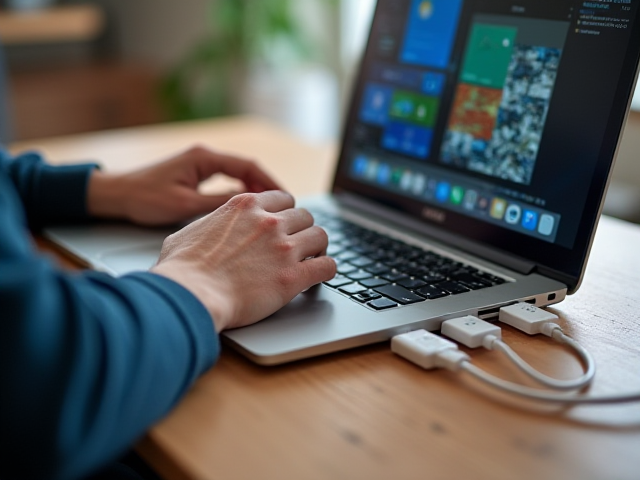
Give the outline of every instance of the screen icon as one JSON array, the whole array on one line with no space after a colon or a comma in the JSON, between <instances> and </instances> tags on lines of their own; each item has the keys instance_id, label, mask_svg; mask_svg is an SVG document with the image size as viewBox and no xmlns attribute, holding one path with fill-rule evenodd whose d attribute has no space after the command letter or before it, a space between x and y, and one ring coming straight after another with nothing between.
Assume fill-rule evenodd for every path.
<instances>
[{"instance_id":1,"label":"screen icon","mask_svg":"<svg viewBox=\"0 0 640 480\"><path fill-rule=\"evenodd\" d=\"M399 186L404 173L404 170L400 168L394 168L392 171L391 179L391 183L396 186Z\"/></svg>"},{"instance_id":2,"label":"screen icon","mask_svg":"<svg viewBox=\"0 0 640 480\"><path fill-rule=\"evenodd\" d=\"M379 163L378 161L374 160L373 160L369 162L365 175L365 176L368 180L373 182L376 181Z\"/></svg>"},{"instance_id":3,"label":"screen icon","mask_svg":"<svg viewBox=\"0 0 640 480\"><path fill-rule=\"evenodd\" d=\"M426 186L427 180L424 174L416 174L414 177L412 189L411 189L413 194L417 196L421 196Z\"/></svg>"},{"instance_id":4,"label":"screen icon","mask_svg":"<svg viewBox=\"0 0 640 480\"><path fill-rule=\"evenodd\" d=\"M507 203L505 200L498 198L494 198L491 204L491 209L490 213L491 217L496 218L494 219L502 220L505 214Z\"/></svg>"},{"instance_id":5,"label":"screen icon","mask_svg":"<svg viewBox=\"0 0 640 480\"><path fill-rule=\"evenodd\" d=\"M449 183L445 182L441 182L437 184L436 194L436 198L439 202L444 203L448 201L450 195L451 187Z\"/></svg>"},{"instance_id":6,"label":"screen icon","mask_svg":"<svg viewBox=\"0 0 640 480\"><path fill-rule=\"evenodd\" d=\"M391 178L391 168L386 164L381 164L378 169L377 174L377 182L382 185L384 185L388 184Z\"/></svg>"},{"instance_id":7,"label":"screen icon","mask_svg":"<svg viewBox=\"0 0 640 480\"><path fill-rule=\"evenodd\" d=\"M554 230L555 222L555 218L551 215L547 214L543 214L540 219L540 223L538 227L538 233L546 236L550 236Z\"/></svg>"},{"instance_id":8,"label":"screen icon","mask_svg":"<svg viewBox=\"0 0 640 480\"><path fill-rule=\"evenodd\" d=\"M536 229L538 221L538 213L530 210L524 210L522 222L522 226L526 229L532 231Z\"/></svg>"},{"instance_id":9,"label":"screen icon","mask_svg":"<svg viewBox=\"0 0 640 480\"><path fill-rule=\"evenodd\" d=\"M517 225L520 221L522 214L522 210L520 206L516 204L510 204L507 208L505 216L505 221L512 225Z\"/></svg>"},{"instance_id":10,"label":"screen icon","mask_svg":"<svg viewBox=\"0 0 640 480\"><path fill-rule=\"evenodd\" d=\"M404 171L404 172L400 181L400 188L404 191L410 191L413 185L413 175L411 171L408 170Z\"/></svg>"},{"instance_id":11,"label":"screen icon","mask_svg":"<svg viewBox=\"0 0 640 480\"><path fill-rule=\"evenodd\" d=\"M368 158L360 154L354 161L352 166L352 170L355 177L360 178L365 177L368 167Z\"/></svg>"},{"instance_id":12,"label":"screen icon","mask_svg":"<svg viewBox=\"0 0 640 480\"><path fill-rule=\"evenodd\" d=\"M478 201L478 192L474 190L468 190L465 195L464 197L463 204L464 208L468 210L472 210L475 208Z\"/></svg>"},{"instance_id":13,"label":"screen icon","mask_svg":"<svg viewBox=\"0 0 640 480\"><path fill-rule=\"evenodd\" d=\"M490 198L484 195L480 196L479 196L476 209L480 212L487 212L489 208L490 204Z\"/></svg>"},{"instance_id":14,"label":"screen icon","mask_svg":"<svg viewBox=\"0 0 640 480\"><path fill-rule=\"evenodd\" d=\"M451 193L451 202L455 205L460 205L463 201L465 192L463 188L459 186L454 186Z\"/></svg>"}]
</instances>

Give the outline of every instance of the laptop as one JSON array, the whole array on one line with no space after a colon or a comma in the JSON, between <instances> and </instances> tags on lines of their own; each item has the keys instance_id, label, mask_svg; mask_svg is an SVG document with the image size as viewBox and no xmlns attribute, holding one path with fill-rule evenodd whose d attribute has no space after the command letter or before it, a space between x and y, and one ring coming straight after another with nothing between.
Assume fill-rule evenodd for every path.
<instances>
[{"instance_id":1,"label":"laptop","mask_svg":"<svg viewBox=\"0 0 640 480\"><path fill-rule=\"evenodd\" d=\"M368 42L355 83L331 193L300 201L330 233L329 253L337 260L339 272L336 278L297 296L292 302L260 324L223 333L223 340L253 361L263 365L274 365L386 340L395 335L418 329L438 330L443 320L469 314L491 320L502 306L522 301L544 306L555 304L579 289L638 74L640 50L640 0L603 1L599 0L378 0ZM157 259L164 236L169 232L117 225L50 228L46 235L95 268L117 274L151 267Z\"/></svg>"}]
</instances>

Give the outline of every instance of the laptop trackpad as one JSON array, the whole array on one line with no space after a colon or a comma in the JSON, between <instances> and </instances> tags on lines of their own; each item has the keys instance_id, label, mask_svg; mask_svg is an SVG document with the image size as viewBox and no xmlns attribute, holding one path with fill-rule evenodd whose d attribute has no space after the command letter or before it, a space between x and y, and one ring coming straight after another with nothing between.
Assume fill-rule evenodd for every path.
<instances>
[{"instance_id":1,"label":"laptop trackpad","mask_svg":"<svg viewBox=\"0 0 640 480\"><path fill-rule=\"evenodd\" d=\"M107 251L99 255L99 262L110 271L117 275L122 275L136 271L146 271L156 264L162 247L162 242L151 243Z\"/></svg>"}]
</instances>

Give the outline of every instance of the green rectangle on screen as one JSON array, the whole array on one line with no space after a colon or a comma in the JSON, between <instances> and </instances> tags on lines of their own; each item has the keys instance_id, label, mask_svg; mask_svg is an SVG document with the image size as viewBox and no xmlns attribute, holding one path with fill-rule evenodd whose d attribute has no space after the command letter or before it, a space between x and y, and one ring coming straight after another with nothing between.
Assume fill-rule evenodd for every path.
<instances>
[{"instance_id":1,"label":"green rectangle on screen","mask_svg":"<svg viewBox=\"0 0 640 480\"><path fill-rule=\"evenodd\" d=\"M393 118L406 121L427 127L433 127L436 121L439 105L439 98L426 96L403 91L397 91L393 94L389 116Z\"/></svg>"},{"instance_id":2,"label":"green rectangle on screen","mask_svg":"<svg viewBox=\"0 0 640 480\"><path fill-rule=\"evenodd\" d=\"M471 35L466 49L461 78L464 83L499 89L503 88L511 61L518 28L480 24L475 24L472 28Z\"/></svg>"}]
</instances>

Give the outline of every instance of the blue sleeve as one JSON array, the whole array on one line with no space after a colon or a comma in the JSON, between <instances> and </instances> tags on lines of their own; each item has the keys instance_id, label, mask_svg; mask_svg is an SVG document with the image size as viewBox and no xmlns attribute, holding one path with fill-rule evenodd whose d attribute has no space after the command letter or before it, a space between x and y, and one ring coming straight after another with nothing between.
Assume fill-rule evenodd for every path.
<instances>
[{"instance_id":1,"label":"blue sleeve","mask_svg":"<svg viewBox=\"0 0 640 480\"><path fill-rule=\"evenodd\" d=\"M192 294L176 283L150 273L140 273L118 278L96 273L70 274L62 271L33 251L21 211L20 202L11 181L0 170L0 435L3 439L0 451L0 478L48 478L69 480L79 478L118 457L155 422L166 414L197 377L213 364L219 352L219 344L210 315Z\"/></svg>"},{"instance_id":2,"label":"blue sleeve","mask_svg":"<svg viewBox=\"0 0 640 480\"><path fill-rule=\"evenodd\" d=\"M34 228L38 228L49 224L86 221L89 217L86 207L86 197L88 180L92 170L98 168L96 164L71 165L67 166L52 166L45 163L41 155L35 152L27 152L12 158L5 150L0 147L0 171L10 179L21 200L30 226Z\"/></svg>"}]
</instances>

